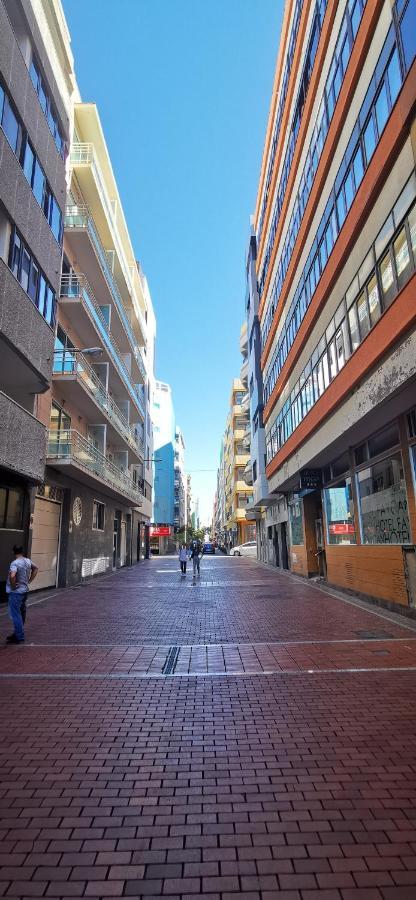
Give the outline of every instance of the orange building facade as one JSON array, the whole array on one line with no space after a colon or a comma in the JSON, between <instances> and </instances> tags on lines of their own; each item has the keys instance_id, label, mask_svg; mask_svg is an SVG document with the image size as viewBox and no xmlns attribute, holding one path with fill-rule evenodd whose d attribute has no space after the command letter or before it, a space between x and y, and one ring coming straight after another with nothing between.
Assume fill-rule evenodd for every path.
<instances>
[{"instance_id":1,"label":"orange building facade","mask_svg":"<svg viewBox=\"0 0 416 900\"><path fill-rule=\"evenodd\" d=\"M341 0L335 4L326 0L287 0L260 178L255 217L267 475L270 498L287 503L290 569L305 576L320 576L330 583L385 603L416 607L416 92L416 0Z\"/></svg>"}]
</instances>

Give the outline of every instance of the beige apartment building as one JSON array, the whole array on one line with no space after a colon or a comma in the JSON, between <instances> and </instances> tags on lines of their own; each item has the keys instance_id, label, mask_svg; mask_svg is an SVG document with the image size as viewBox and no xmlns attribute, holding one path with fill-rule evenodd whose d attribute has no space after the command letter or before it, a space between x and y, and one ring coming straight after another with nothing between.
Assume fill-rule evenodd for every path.
<instances>
[{"instance_id":1,"label":"beige apartment building","mask_svg":"<svg viewBox=\"0 0 416 900\"><path fill-rule=\"evenodd\" d=\"M247 437L249 422L247 398L247 376L243 365L241 377L233 380L230 398L230 405L224 437L223 463L224 467L224 520L225 542L227 549L252 539L253 524L246 520L246 508L250 501L253 491L252 486L247 483L244 477L244 471L249 462L250 456L247 444Z\"/></svg>"},{"instance_id":2,"label":"beige apartment building","mask_svg":"<svg viewBox=\"0 0 416 900\"><path fill-rule=\"evenodd\" d=\"M303 576L319 576L334 584L386 603L416 606L416 172L416 0L351 0L304 2L287 0L285 9L255 216L265 431L267 452L267 473L270 501L288 507L290 568Z\"/></svg>"}]
</instances>

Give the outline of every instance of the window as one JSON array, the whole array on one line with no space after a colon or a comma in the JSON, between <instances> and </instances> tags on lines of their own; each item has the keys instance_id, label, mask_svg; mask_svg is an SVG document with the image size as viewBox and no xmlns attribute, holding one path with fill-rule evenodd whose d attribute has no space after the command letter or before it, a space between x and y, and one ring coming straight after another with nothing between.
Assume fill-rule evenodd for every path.
<instances>
[{"instance_id":1,"label":"window","mask_svg":"<svg viewBox=\"0 0 416 900\"><path fill-rule=\"evenodd\" d=\"M12 149L17 154L19 149L20 127L17 118L14 113L7 95L5 95L3 108L2 125L3 130Z\"/></svg>"},{"instance_id":2,"label":"window","mask_svg":"<svg viewBox=\"0 0 416 900\"><path fill-rule=\"evenodd\" d=\"M101 503L97 500L93 500L92 513L92 526L95 531L104 531L105 505L104 503Z\"/></svg>"},{"instance_id":3,"label":"window","mask_svg":"<svg viewBox=\"0 0 416 900\"><path fill-rule=\"evenodd\" d=\"M376 144L376 140L373 121L372 116L370 116L369 120L366 127L364 131L364 141L366 156L367 166L374 152Z\"/></svg>"},{"instance_id":4,"label":"window","mask_svg":"<svg viewBox=\"0 0 416 900\"><path fill-rule=\"evenodd\" d=\"M50 326L54 326L56 300L54 292L42 273L38 264L26 247L16 229L13 229L10 241L9 254L9 266L13 274L19 281L22 287Z\"/></svg>"},{"instance_id":5,"label":"window","mask_svg":"<svg viewBox=\"0 0 416 900\"><path fill-rule=\"evenodd\" d=\"M379 318L381 314L381 308L378 287L376 275L373 275L369 281L367 287L368 299L371 322L372 327Z\"/></svg>"},{"instance_id":6,"label":"window","mask_svg":"<svg viewBox=\"0 0 416 900\"><path fill-rule=\"evenodd\" d=\"M403 48L406 69L409 69L416 54L416 5L415 0L409 0L401 20L400 26Z\"/></svg>"},{"instance_id":7,"label":"window","mask_svg":"<svg viewBox=\"0 0 416 900\"><path fill-rule=\"evenodd\" d=\"M378 131L380 137L388 118L389 112L386 83L384 83L381 89L375 104L375 108Z\"/></svg>"},{"instance_id":8,"label":"window","mask_svg":"<svg viewBox=\"0 0 416 900\"><path fill-rule=\"evenodd\" d=\"M362 341L366 336L370 330L371 326L368 307L367 302L366 293L364 291L360 296L357 301L357 311L360 335Z\"/></svg>"},{"instance_id":9,"label":"window","mask_svg":"<svg viewBox=\"0 0 416 900\"><path fill-rule=\"evenodd\" d=\"M291 537L291 545L303 545L304 541L302 510L302 501L296 501L296 502L289 504L289 517Z\"/></svg>"},{"instance_id":10,"label":"window","mask_svg":"<svg viewBox=\"0 0 416 900\"><path fill-rule=\"evenodd\" d=\"M390 250L389 250L380 263L380 271L384 302L384 306L389 306L393 299L395 294L394 276Z\"/></svg>"},{"instance_id":11,"label":"window","mask_svg":"<svg viewBox=\"0 0 416 900\"><path fill-rule=\"evenodd\" d=\"M22 489L4 487L0 486L0 529L22 530L23 525L24 493Z\"/></svg>"},{"instance_id":12,"label":"window","mask_svg":"<svg viewBox=\"0 0 416 900\"><path fill-rule=\"evenodd\" d=\"M64 158L65 150L65 143L62 137L57 115L44 80L41 75L39 66L36 59L33 57L30 65L29 72L32 83L35 90L38 95L40 104L45 115L51 132L54 138L57 149L62 158Z\"/></svg>"},{"instance_id":13,"label":"window","mask_svg":"<svg viewBox=\"0 0 416 900\"><path fill-rule=\"evenodd\" d=\"M33 172L35 156L34 152L32 149L30 142L26 140L24 155L23 166L23 170L28 182L32 187Z\"/></svg>"},{"instance_id":14,"label":"window","mask_svg":"<svg viewBox=\"0 0 416 900\"><path fill-rule=\"evenodd\" d=\"M399 287L400 289L406 281L409 275L411 266L409 248L407 240L406 229L403 227L394 241L394 254Z\"/></svg>"},{"instance_id":15,"label":"window","mask_svg":"<svg viewBox=\"0 0 416 900\"><path fill-rule=\"evenodd\" d=\"M391 102L393 105L401 88L401 75L398 54L396 48L391 58L387 70Z\"/></svg>"},{"instance_id":16,"label":"window","mask_svg":"<svg viewBox=\"0 0 416 900\"><path fill-rule=\"evenodd\" d=\"M366 544L404 544L410 542L410 528L406 490L401 453L397 453L360 471L357 476L357 484L360 507L362 541Z\"/></svg>"},{"instance_id":17,"label":"window","mask_svg":"<svg viewBox=\"0 0 416 900\"><path fill-rule=\"evenodd\" d=\"M356 544L356 538L354 516L354 509L351 479L350 477L346 477L331 487L324 489L324 499L327 527L327 538L329 544Z\"/></svg>"}]
</instances>

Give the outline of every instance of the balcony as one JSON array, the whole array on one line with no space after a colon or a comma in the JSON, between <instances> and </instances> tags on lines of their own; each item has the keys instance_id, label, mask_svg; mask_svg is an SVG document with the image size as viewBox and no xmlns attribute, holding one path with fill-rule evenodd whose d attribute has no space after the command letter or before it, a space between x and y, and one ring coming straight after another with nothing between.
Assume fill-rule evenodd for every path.
<instances>
[{"instance_id":1,"label":"balcony","mask_svg":"<svg viewBox=\"0 0 416 900\"><path fill-rule=\"evenodd\" d=\"M89 104L76 104L76 118L83 115L83 107L87 118L86 125L89 132L93 129L97 142L75 142L71 145L70 160L71 170L76 173L77 180L82 193L85 198L101 234L106 236L105 241L111 242L115 248L117 275L120 274L124 280L128 294L132 294L132 277L130 269L130 262L127 260L119 230L118 215L119 200L117 196L109 197L108 185L114 182L114 177L111 170L111 162L104 160L107 150L103 144L101 126L91 121L90 115L92 108L88 111ZM98 148L101 143L101 154L99 157ZM120 208L120 217L124 219L123 213ZM103 165L107 172L105 177Z\"/></svg>"},{"instance_id":2,"label":"balcony","mask_svg":"<svg viewBox=\"0 0 416 900\"><path fill-rule=\"evenodd\" d=\"M239 346L240 344L240 351L242 355L246 355L248 350L248 335L247 322L244 322L241 328L240 333Z\"/></svg>"},{"instance_id":3,"label":"balcony","mask_svg":"<svg viewBox=\"0 0 416 900\"><path fill-rule=\"evenodd\" d=\"M240 372L240 377L241 381L246 388L247 388L248 378L248 359L246 359L243 363Z\"/></svg>"},{"instance_id":4,"label":"balcony","mask_svg":"<svg viewBox=\"0 0 416 900\"><path fill-rule=\"evenodd\" d=\"M128 472L119 468L103 454L86 438L74 430L56 432L49 431L47 455L47 464L52 467L61 471L79 481L96 488L98 482L102 487L103 492L117 500L127 502L133 506L141 506L143 499L143 494Z\"/></svg>"},{"instance_id":5,"label":"balcony","mask_svg":"<svg viewBox=\"0 0 416 900\"><path fill-rule=\"evenodd\" d=\"M244 395L240 406L240 410L242 415L247 415L249 414L250 406L250 396L248 392Z\"/></svg>"},{"instance_id":6,"label":"balcony","mask_svg":"<svg viewBox=\"0 0 416 900\"><path fill-rule=\"evenodd\" d=\"M251 459L249 459L243 470L243 475L246 485L252 486L253 484L253 475Z\"/></svg>"},{"instance_id":7,"label":"balcony","mask_svg":"<svg viewBox=\"0 0 416 900\"><path fill-rule=\"evenodd\" d=\"M65 219L66 239L73 250L79 265L84 271L94 270L93 281L109 291L116 310L118 314L121 328L133 352L137 349L137 340L143 345L146 341L146 327L144 318L137 303L132 314L132 320L127 316L125 307L116 281L109 263L108 254L102 244L93 218L87 205L69 206L66 209ZM134 333L134 327L138 335L137 339Z\"/></svg>"},{"instance_id":8,"label":"balcony","mask_svg":"<svg viewBox=\"0 0 416 900\"><path fill-rule=\"evenodd\" d=\"M21 475L34 483L43 482L46 460L46 427L25 409L4 393L0 391L0 466L10 471Z\"/></svg>"},{"instance_id":9,"label":"balcony","mask_svg":"<svg viewBox=\"0 0 416 900\"><path fill-rule=\"evenodd\" d=\"M123 361L121 352L115 339L107 324L102 311L84 275L80 274L62 275L60 290L60 303L63 308L70 307L69 315L76 331L93 344L98 336L110 361L114 366L121 382L144 419L144 406L130 375Z\"/></svg>"},{"instance_id":10,"label":"balcony","mask_svg":"<svg viewBox=\"0 0 416 900\"><path fill-rule=\"evenodd\" d=\"M53 381L58 382L63 396L70 401L88 422L96 424L103 422L107 424L108 434L111 442L115 447L127 445L129 452L129 464L138 462L143 460L144 452L143 443L136 435L126 418L105 388L97 374L80 351L68 350L54 350Z\"/></svg>"}]
</instances>

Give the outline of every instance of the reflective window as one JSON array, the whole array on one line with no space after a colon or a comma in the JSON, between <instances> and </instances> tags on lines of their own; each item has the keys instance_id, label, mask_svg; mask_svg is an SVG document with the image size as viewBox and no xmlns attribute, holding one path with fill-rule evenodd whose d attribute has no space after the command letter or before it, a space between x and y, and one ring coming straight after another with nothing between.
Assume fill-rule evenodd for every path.
<instances>
[{"instance_id":1,"label":"reflective window","mask_svg":"<svg viewBox=\"0 0 416 900\"><path fill-rule=\"evenodd\" d=\"M36 199L41 207L43 203L45 184L45 176L42 168L39 163L36 158L33 179L33 192Z\"/></svg>"},{"instance_id":2,"label":"reflective window","mask_svg":"<svg viewBox=\"0 0 416 900\"><path fill-rule=\"evenodd\" d=\"M32 260L30 269L29 282L27 291L32 300L36 301L38 287L39 271L38 267Z\"/></svg>"},{"instance_id":3,"label":"reflective window","mask_svg":"<svg viewBox=\"0 0 416 900\"><path fill-rule=\"evenodd\" d=\"M348 315L349 317L349 326L351 342L351 347L353 352L359 345L360 343L360 335L359 331L358 322L357 312L355 304L350 308Z\"/></svg>"},{"instance_id":4,"label":"reflective window","mask_svg":"<svg viewBox=\"0 0 416 900\"><path fill-rule=\"evenodd\" d=\"M411 266L409 249L407 240L406 229L402 228L394 242L394 254L399 285L401 287L407 279L410 273Z\"/></svg>"},{"instance_id":5,"label":"reflective window","mask_svg":"<svg viewBox=\"0 0 416 900\"><path fill-rule=\"evenodd\" d=\"M389 250L380 263L380 271L382 286L384 302L386 306L391 302L395 294L394 278L393 267Z\"/></svg>"},{"instance_id":6,"label":"reflective window","mask_svg":"<svg viewBox=\"0 0 416 900\"><path fill-rule=\"evenodd\" d=\"M408 4L405 10L401 20L400 26L406 69L409 69L412 63L416 53L416 4L415 0L409 0Z\"/></svg>"},{"instance_id":7,"label":"reflective window","mask_svg":"<svg viewBox=\"0 0 416 900\"><path fill-rule=\"evenodd\" d=\"M381 89L375 104L375 108L378 131L378 133L380 136L388 119L389 111L386 85L384 82Z\"/></svg>"},{"instance_id":8,"label":"reflective window","mask_svg":"<svg viewBox=\"0 0 416 900\"><path fill-rule=\"evenodd\" d=\"M15 153L18 151L19 139L19 123L10 104L7 94L4 100L2 122L2 127L9 143Z\"/></svg>"},{"instance_id":9,"label":"reflective window","mask_svg":"<svg viewBox=\"0 0 416 900\"><path fill-rule=\"evenodd\" d=\"M376 144L376 138L375 134L373 120L371 115L364 132L364 140L366 155L367 164L368 164L374 152Z\"/></svg>"},{"instance_id":10,"label":"reflective window","mask_svg":"<svg viewBox=\"0 0 416 900\"><path fill-rule=\"evenodd\" d=\"M369 309L370 312L371 324L373 326L379 318L381 314L381 310L377 279L375 274L370 280L367 285Z\"/></svg>"},{"instance_id":11,"label":"reflective window","mask_svg":"<svg viewBox=\"0 0 416 900\"><path fill-rule=\"evenodd\" d=\"M34 161L35 157L31 146L28 140L26 140L24 156L23 165L23 170L28 182L32 186L33 171L34 165Z\"/></svg>"},{"instance_id":12,"label":"reflective window","mask_svg":"<svg viewBox=\"0 0 416 900\"><path fill-rule=\"evenodd\" d=\"M394 104L401 87L401 76L399 60L397 50L395 50L392 56L387 69L391 102Z\"/></svg>"},{"instance_id":13,"label":"reflective window","mask_svg":"<svg viewBox=\"0 0 416 900\"><path fill-rule=\"evenodd\" d=\"M354 508L351 479L352 478L348 477L341 480L331 487L324 489L324 499L327 527L327 538L329 544L356 544L356 538L354 516Z\"/></svg>"},{"instance_id":14,"label":"reflective window","mask_svg":"<svg viewBox=\"0 0 416 900\"><path fill-rule=\"evenodd\" d=\"M362 541L366 544L401 544L410 542L410 528L406 490L401 453L398 452L385 459L366 468L358 473L357 482L361 520Z\"/></svg>"}]
</instances>

